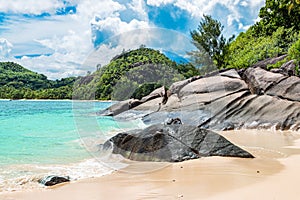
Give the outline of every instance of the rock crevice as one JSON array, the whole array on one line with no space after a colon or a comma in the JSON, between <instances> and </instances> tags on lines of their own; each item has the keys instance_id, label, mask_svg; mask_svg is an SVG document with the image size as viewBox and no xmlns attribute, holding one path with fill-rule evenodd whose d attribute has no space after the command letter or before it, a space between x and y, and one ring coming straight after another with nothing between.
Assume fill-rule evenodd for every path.
<instances>
[{"instance_id":1,"label":"rock crevice","mask_svg":"<svg viewBox=\"0 0 300 200\"><path fill-rule=\"evenodd\" d=\"M118 134L103 144L103 149L105 150L112 149L113 153L120 154L126 158L133 160L140 161L180 162L186 160L194 159L202 157L213 156L225 156L247 158L254 158L251 154L230 142L222 136L214 132L197 127L188 125L170 125L156 124L142 130L134 130Z\"/></svg>"}]
</instances>

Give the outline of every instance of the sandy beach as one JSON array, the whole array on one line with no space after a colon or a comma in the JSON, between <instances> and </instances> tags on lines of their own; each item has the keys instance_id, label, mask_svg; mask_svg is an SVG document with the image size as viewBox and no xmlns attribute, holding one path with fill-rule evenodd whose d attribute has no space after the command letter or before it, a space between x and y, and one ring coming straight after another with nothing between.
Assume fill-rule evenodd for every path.
<instances>
[{"instance_id":1,"label":"sandy beach","mask_svg":"<svg viewBox=\"0 0 300 200\"><path fill-rule=\"evenodd\" d=\"M210 157L173 164L133 162L127 168L99 178L87 179L46 189L39 189L28 191L6 193L0 194L0 200L34 200L41 199L45 200L62 199L82 200L115 199L299 199L298 186L300 182L300 176L299 172L300 162L300 135L296 132L279 132L251 130L249 131L239 131L221 132L221 134L234 143L242 147L252 153L257 158L251 159L232 158L220 157ZM148 169L159 169L152 172ZM141 171L149 171L144 173Z\"/></svg>"}]
</instances>

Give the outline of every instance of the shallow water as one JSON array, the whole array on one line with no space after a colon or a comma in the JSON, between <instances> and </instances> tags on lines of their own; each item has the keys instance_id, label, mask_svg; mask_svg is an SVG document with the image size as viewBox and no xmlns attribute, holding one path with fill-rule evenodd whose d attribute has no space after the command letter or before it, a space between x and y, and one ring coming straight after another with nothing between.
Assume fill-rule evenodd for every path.
<instances>
[{"instance_id":1,"label":"shallow water","mask_svg":"<svg viewBox=\"0 0 300 200\"><path fill-rule=\"evenodd\" d=\"M96 116L95 112L104 109L112 104L111 102L63 101L12 101L0 100L0 191L10 191L35 187L37 186L37 180L46 175L52 174L57 175L69 175L73 180L77 179L103 175L108 173L113 170L108 166L106 166L97 159L97 146L102 143L111 136L121 130L139 126L138 122L122 123L116 122L113 118Z\"/></svg>"}]
</instances>

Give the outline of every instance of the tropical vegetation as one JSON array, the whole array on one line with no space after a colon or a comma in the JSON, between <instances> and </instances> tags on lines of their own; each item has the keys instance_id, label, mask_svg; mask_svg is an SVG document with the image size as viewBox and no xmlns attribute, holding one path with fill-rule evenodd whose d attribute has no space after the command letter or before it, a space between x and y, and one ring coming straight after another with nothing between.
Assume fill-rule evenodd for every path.
<instances>
[{"instance_id":1,"label":"tropical vegetation","mask_svg":"<svg viewBox=\"0 0 300 200\"><path fill-rule=\"evenodd\" d=\"M74 98L79 99L97 99L106 100L111 99L118 100L127 99L132 97L141 92L135 92L135 90L142 91L142 94L147 94L157 87L162 85L169 86L175 81L181 80L198 74L198 70L191 64L177 63L172 61L159 51L141 46L140 49L124 51L119 55L115 56L108 65L104 66L92 74L88 76L80 78L75 84L74 91Z\"/></svg>"},{"instance_id":2,"label":"tropical vegetation","mask_svg":"<svg viewBox=\"0 0 300 200\"><path fill-rule=\"evenodd\" d=\"M58 80L48 80L45 75L36 73L29 70L25 68L18 64L11 62L0 62L0 98L7 99L72 99L72 94L73 84L76 78L74 77L65 78Z\"/></svg>"},{"instance_id":3,"label":"tropical vegetation","mask_svg":"<svg viewBox=\"0 0 300 200\"><path fill-rule=\"evenodd\" d=\"M260 20L245 32L240 33L234 41L232 36L227 41L222 34L223 27L219 21L213 19L209 16L204 15L202 20L199 25L197 30L191 31L192 40L199 51L191 52L190 53L195 64L201 67L202 72L205 73L220 68L246 68L251 66L257 62L265 59L287 54L289 54L285 61L294 59L296 63L299 64L300 16L300 4L299 0L266 0L265 6L260 9L259 16Z\"/></svg>"}]
</instances>

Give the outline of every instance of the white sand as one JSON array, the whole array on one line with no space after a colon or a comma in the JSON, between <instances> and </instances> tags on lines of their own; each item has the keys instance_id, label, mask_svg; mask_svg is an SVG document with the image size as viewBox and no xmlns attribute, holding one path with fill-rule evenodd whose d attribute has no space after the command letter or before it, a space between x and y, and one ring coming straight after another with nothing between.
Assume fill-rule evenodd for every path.
<instances>
[{"instance_id":1,"label":"white sand","mask_svg":"<svg viewBox=\"0 0 300 200\"><path fill-rule=\"evenodd\" d=\"M300 182L300 148L299 133L277 133L262 131L236 131L220 133L231 141L249 151L257 158L251 159L213 157L205 158L179 163L171 164L162 169L147 173L131 173L144 169L159 167L163 163L149 163L133 162L131 166L124 170L99 178L83 180L41 191L39 190L0 194L0 199L7 200L17 199L28 200L35 200L39 199L46 200L60 199L81 200L116 199L299 199L300 192L299 188Z\"/></svg>"}]
</instances>

